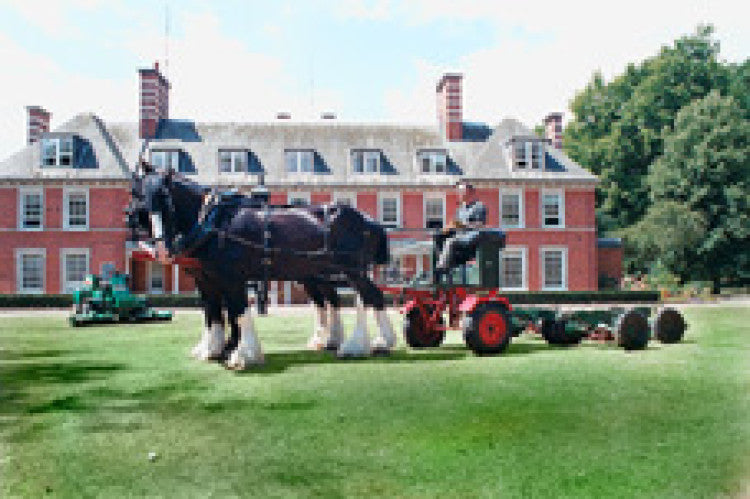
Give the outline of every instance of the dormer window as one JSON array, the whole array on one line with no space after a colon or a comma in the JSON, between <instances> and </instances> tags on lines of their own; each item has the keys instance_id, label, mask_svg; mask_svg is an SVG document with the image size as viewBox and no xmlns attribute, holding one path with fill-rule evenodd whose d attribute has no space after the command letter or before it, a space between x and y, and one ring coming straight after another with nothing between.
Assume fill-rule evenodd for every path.
<instances>
[{"instance_id":1,"label":"dormer window","mask_svg":"<svg viewBox=\"0 0 750 499\"><path fill-rule=\"evenodd\" d=\"M379 173L381 169L381 164L382 152L379 150L353 150L351 153L351 165L353 173L364 174L370 173L371 174Z\"/></svg>"},{"instance_id":2,"label":"dormer window","mask_svg":"<svg viewBox=\"0 0 750 499\"><path fill-rule=\"evenodd\" d=\"M292 173L314 173L314 150L293 149L285 150L285 163L287 172Z\"/></svg>"},{"instance_id":3,"label":"dormer window","mask_svg":"<svg viewBox=\"0 0 750 499\"><path fill-rule=\"evenodd\" d=\"M51 166L72 167L74 164L74 136L64 136L62 137L46 137L41 139L41 161L43 166Z\"/></svg>"},{"instance_id":4,"label":"dormer window","mask_svg":"<svg viewBox=\"0 0 750 499\"><path fill-rule=\"evenodd\" d=\"M543 141L537 139L515 138L511 141L512 149L512 156L514 168L520 170L524 170L528 169L535 170L544 170L544 145Z\"/></svg>"},{"instance_id":5,"label":"dormer window","mask_svg":"<svg viewBox=\"0 0 750 499\"><path fill-rule=\"evenodd\" d=\"M247 150L219 150L219 171L222 173L244 173L249 171L248 167L249 151Z\"/></svg>"},{"instance_id":6,"label":"dormer window","mask_svg":"<svg viewBox=\"0 0 750 499\"><path fill-rule=\"evenodd\" d=\"M447 172L447 151L440 149L433 149L431 150L419 150L417 157L421 173L426 174L441 174Z\"/></svg>"},{"instance_id":7,"label":"dormer window","mask_svg":"<svg viewBox=\"0 0 750 499\"><path fill-rule=\"evenodd\" d=\"M177 149L171 150L151 150L150 155L150 162L153 167L159 170L165 170L170 169L174 171L180 171L180 155L181 151Z\"/></svg>"}]
</instances>

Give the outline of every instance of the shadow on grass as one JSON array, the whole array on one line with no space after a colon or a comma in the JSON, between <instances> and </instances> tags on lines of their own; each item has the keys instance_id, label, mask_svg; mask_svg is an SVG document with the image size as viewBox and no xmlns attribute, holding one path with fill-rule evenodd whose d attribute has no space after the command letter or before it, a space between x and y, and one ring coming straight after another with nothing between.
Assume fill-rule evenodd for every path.
<instances>
[{"instance_id":1,"label":"shadow on grass","mask_svg":"<svg viewBox=\"0 0 750 499\"><path fill-rule=\"evenodd\" d=\"M0 360L5 361L13 361L43 358L62 357L77 352L73 350L53 349L45 349L47 350L23 351L0 351Z\"/></svg>"},{"instance_id":2,"label":"shadow on grass","mask_svg":"<svg viewBox=\"0 0 750 499\"><path fill-rule=\"evenodd\" d=\"M334 352L321 352L304 350L288 352L274 352L265 354L265 364L247 371L237 371L239 375L275 374L283 372L292 367L298 366L322 364L344 364L379 363L383 364L392 363L406 363L432 361L458 360L466 357L471 354L465 349L452 350L447 348L441 348L415 352L403 350L397 350L386 356L375 356L364 358L339 359Z\"/></svg>"}]
</instances>

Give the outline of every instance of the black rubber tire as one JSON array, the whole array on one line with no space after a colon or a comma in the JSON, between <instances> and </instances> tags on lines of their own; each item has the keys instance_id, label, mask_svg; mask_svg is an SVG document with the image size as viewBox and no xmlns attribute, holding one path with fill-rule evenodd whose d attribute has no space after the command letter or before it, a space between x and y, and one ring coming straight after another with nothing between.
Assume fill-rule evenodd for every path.
<instances>
[{"instance_id":1,"label":"black rubber tire","mask_svg":"<svg viewBox=\"0 0 750 499\"><path fill-rule=\"evenodd\" d=\"M476 307L474 311L466 315L463 322L464 338L467 346L477 355L492 355L502 353L508 346L512 337L512 326L510 318L505 307L500 304L494 303L486 303ZM487 326L482 323L488 319L498 324L504 321L504 333L499 333L496 340L492 341L488 341L488 336L486 332ZM490 329L490 333L494 332L494 329Z\"/></svg>"},{"instance_id":2,"label":"black rubber tire","mask_svg":"<svg viewBox=\"0 0 750 499\"><path fill-rule=\"evenodd\" d=\"M412 308L406 315L404 319L404 337L407 345L413 348L432 348L440 346L444 340L445 336L445 330L440 330L430 331L426 333L424 330L424 321L418 308ZM429 314L433 313L431 305L425 305L425 311ZM444 322L442 316L438 318L439 324L443 326Z\"/></svg>"},{"instance_id":3,"label":"black rubber tire","mask_svg":"<svg viewBox=\"0 0 750 499\"><path fill-rule=\"evenodd\" d=\"M614 330L617 337L618 345L629 351L645 349L649 339L650 333L650 329L647 319L640 313L634 310L629 310L617 318Z\"/></svg>"},{"instance_id":4,"label":"black rubber tire","mask_svg":"<svg viewBox=\"0 0 750 499\"><path fill-rule=\"evenodd\" d=\"M677 343L681 341L684 335L686 328L686 324L682 315L676 310L672 308L663 308L658 312L653 324L654 332L654 336L662 343L668 344L673 343Z\"/></svg>"},{"instance_id":5,"label":"black rubber tire","mask_svg":"<svg viewBox=\"0 0 750 499\"><path fill-rule=\"evenodd\" d=\"M578 345L582 340L584 334L578 332L570 334L565 331L566 321L567 320L563 319L554 320L542 319L541 333L546 342L551 345L562 346L567 346Z\"/></svg>"}]
</instances>

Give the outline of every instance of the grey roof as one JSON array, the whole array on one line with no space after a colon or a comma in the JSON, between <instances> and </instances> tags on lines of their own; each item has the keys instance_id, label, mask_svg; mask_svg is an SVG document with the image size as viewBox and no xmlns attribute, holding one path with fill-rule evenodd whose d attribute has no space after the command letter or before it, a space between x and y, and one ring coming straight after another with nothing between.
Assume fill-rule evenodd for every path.
<instances>
[{"instance_id":1,"label":"grey roof","mask_svg":"<svg viewBox=\"0 0 750 499\"><path fill-rule=\"evenodd\" d=\"M200 183L230 185L256 184L258 175L247 173L219 173L217 152L221 149L241 148L251 150L261 164L267 185L291 185L303 187L310 185L453 185L458 178L465 177L478 180L521 181L541 180L595 182L596 177L555 148L547 147L546 171L518 171L511 168L507 143L513 136L528 136L533 133L516 120L505 119L493 129L485 126L486 131L466 141L445 142L436 127L384 124L356 124L328 120L308 123L283 121L260 123L198 123L186 120L169 120L162 122L156 138L147 143L138 138L138 123L105 123L93 114L81 114L66 123L54 131L73 133L89 142L93 148L98 168L83 169L40 167L40 148L38 144L27 146L0 164L0 178L45 178L126 179L142 150L172 148L182 150L195 171L189 175ZM350 153L351 149L376 149L382 151L383 170L377 174L355 174L350 169ZM430 148L447 149L449 156L448 174L422 174L416 159L417 151ZM316 151L316 173L287 173L283 155L286 149L312 149Z\"/></svg>"}]
</instances>

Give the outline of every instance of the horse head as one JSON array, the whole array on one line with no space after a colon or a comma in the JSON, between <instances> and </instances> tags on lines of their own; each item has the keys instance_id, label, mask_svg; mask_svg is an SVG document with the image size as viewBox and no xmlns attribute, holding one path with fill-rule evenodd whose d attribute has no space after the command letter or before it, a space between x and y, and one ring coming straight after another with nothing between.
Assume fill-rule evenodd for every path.
<instances>
[{"instance_id":1,"label":"horse head","mask_svg":"<svg viewBox=\"0 0 750 499\"><path fill-rule=\"evenodd\" d=\"M127 220L127 225L131 232L131 239L137 242L152 254L157 255L156 246L164 246L168 251L172 244L175 234L173 222L174 216L174 209L170 190L173 174L172 170L158 171L144 161L140 161L139 169L131 176L131 200L126 210Z\"/></svg>"}]
</instances>

